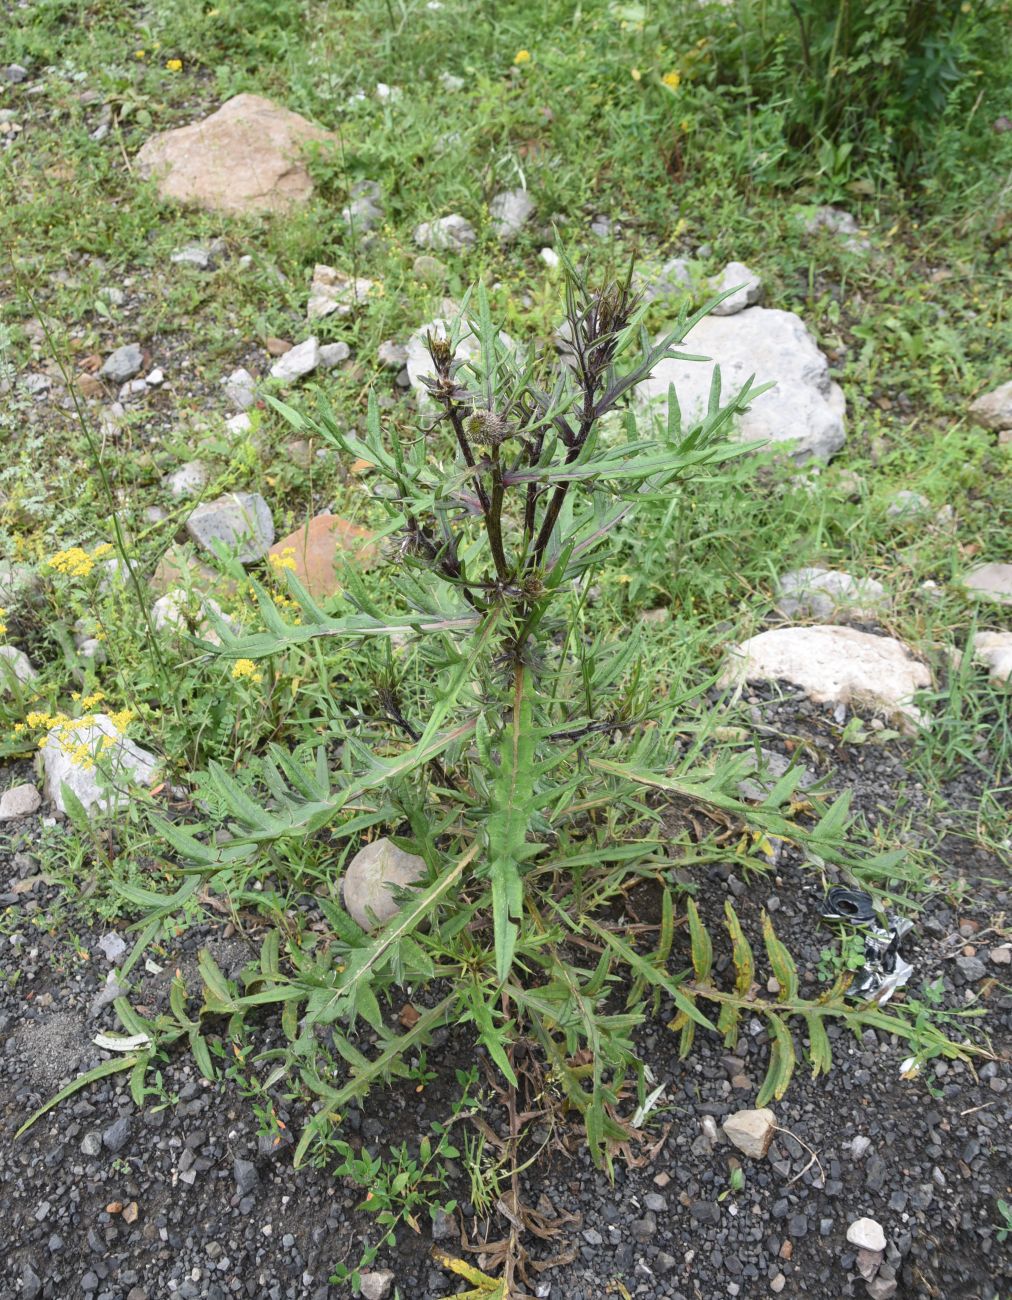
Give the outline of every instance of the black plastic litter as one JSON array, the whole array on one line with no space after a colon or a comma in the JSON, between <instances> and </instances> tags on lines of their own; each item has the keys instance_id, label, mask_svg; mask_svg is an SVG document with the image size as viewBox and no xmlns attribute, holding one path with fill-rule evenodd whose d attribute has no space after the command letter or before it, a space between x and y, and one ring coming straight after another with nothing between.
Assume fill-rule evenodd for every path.
<instances>
[{"instance_id":1,"label":"black plastic litter","mask_svg":"<svg viewBox=\"0 0 1012 1300\"><path fill-rule=\"evenodd\" d=\"M864 891L837 885L828 891L822 909L823 919L840 921L863 930L865 965L857 974L848 991L848 996L863 1001L873 1000L881 1005L888 1001L895 991L906 984L913 972L913 967L899 955L899 942L912 928L912 921L890 913L885 926L880 924L872 897Z\"/></svg>"}]
</instances>

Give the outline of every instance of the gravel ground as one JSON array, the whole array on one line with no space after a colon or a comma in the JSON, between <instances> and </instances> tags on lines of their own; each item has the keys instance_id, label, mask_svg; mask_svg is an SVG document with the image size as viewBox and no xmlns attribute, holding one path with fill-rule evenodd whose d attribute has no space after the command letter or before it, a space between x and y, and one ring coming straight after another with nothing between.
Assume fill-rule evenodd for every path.
<instances>
[{"instance_id":1,"label":"gravel ground","mask_svg":"<svg viewBox=\"0 0 1012 1300\"><path fill-rule=\"evenodd\" d=\"M972 1070L959 1063L932 1061L916 1082L900 1078L903 1046L872 1030L858 1038L842 1027L829 1028L836 1063L830 1076L813 1081L803 1067L775 1112L778 1132L765 1160L746 1159L722 1137L719 1126L731 1112L752 1106L765 1071L767 1036L759 1020L745 1021L734 1052L701 1033L688 1060L680 1063L666 1005L640 1032L641 1047L669 1103L651 1137L657 1150L634 1149L634 1164L617 1163L614 1184L592 1166L577 1129L558 1123L542 1161L524 1177L523 1199L557 1229L550 1241L527 1240L533 1258L563 1260L532 1279L531 1288L558 1300L596 1300L603 1293L690 1300L727 1296L912 1297L995 1300L1012 1295L1010 1244L997 1242L997 1197L1008 1197L1012 1157L1009 970L989 955L1010 903L1006 865L953 835L942 843L945 870L968 886L956 910L944 889L921 912L903 950L915 969L913 988L941 978L943 1010L986 1006L985 1029L999 1058ZM0 949L0 1123L3 1135L0 1198L8 1255L0 1296L140 1300L166 1297L335 1297L349 1292L327 1281L338 1259L353 1263L376 1225L355 1209L362 1194L319 1169L292 1170L290 1146L260 1135L253 1108L231 1084L207 1084L183 1054L161 1070L165 1095L137 1111L121 1075L101 1082L55 1109L15 1144L11 1136L27 1114L70 1078L102 1059L91 1038L113 1021L103 995L111 965L97 944L103 932L70 927L90 961L76 956L64 930L53 937L31 924L57 901L30 852L37 821L26 818L11 837L18 851L0 858L0 903L5 921ZM872 822L904 790L917 809L917 785L905 772L902 745L844 747L819 712L799 700L771 701L768 694L753 697L756 723L805 745L805 761L835 789L849 788ZM716 935L724 899L729 893L758 949L759 910L769 909L810 990L829 931L815 923L823 884L785 854L769 875L745 882L718 866L699 890L700 910ZM413 1084L374 1095L368 1115L349 1113L346 1132L374 1152L422 1133L450 1104L437 1081L418 1095ZM434 1300L465 1286L434 1266L428 1223L418 1235L406 1229L377 1265L392 1268L403 1300ZM254 950L220 923L191 929L134 996L154 1007L176 967L192 973L198 948L207 945L227 974L238 971ZM446 1247L500 1237L503 1225L476 1220L461 1179L462 1211L453 1222L434 1225ZM888 1244L870 1283L859 1272L870 1265L847 1240L848 1226L866 1216L882 1224ZM475 1057L468 1035L454 1031L437 1044L440 1064ZM956 811L974 792L966 783L949 791ZM743 1167L744 1189L734 1193L729 1180L736 1158ZM298 1131L301 1115L280 1111L289 1131ZM632 909L649 910L647 893L630 899Z\"/></svg>"}]
</instances>

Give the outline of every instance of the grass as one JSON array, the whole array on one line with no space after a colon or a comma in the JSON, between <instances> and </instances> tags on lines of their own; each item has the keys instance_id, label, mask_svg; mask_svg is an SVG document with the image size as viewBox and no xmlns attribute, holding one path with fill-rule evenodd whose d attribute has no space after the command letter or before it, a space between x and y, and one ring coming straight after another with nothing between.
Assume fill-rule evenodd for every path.
<instances>
[{"instance_id":1,"label":"grass","mask_svg":"<svg viewBox=\"0 0 1012 1300\"><path fill-rule=\"evenodd\" d=\"M147 6L48 0L7 23L6 57L29 65L43 93L8 87L0 101L25 128L0 154L4 251L0 266L0 359L16 373L57 359L73 374L82 358L137 339L166 371L170 385L112 433L93 432L137 570L146 576L177 533L185 508L166 502L163 474L197 455L213 469L208 492L260 490L273 506L279 536L324 507L376 528L384 518L369 485L331 448L304 468L287 449L293 435L273 408L258 412L250 435L227 435L221 378L242 363L263 370L267 337L304 338L307 283L318 260L373 278L382 288L351 320L320 322L320 339L346 339L355 363L320 382L347 428L362 428L368 389L380 392L386 421L407 432L415 412L374 358L380 341L405 336L480 277L505 328L528 348L550 348L562 287L538 253L554 240L600 267L693 252L710 273L735 257L762 273L767 304L800 312L827 352L848 398L848 445L817 475L761 458L727 466L671 502L650 503L634 517L581 614L587 639L634 626L643 640L655 699L676 699L712 678L725 646L762 628L778 573L814 562L881 579L895 599L886 625L934 668L933 725L913 742L911 761L935 815L949 815L952 783L970 773L984 791L957 829L988 848L1007 848L1011 744L1007 691L992 685L966 654L957 668L950 658L978 631L1003 625L1000 608L968 603L958 579L979 560L1012 560L1010 452L967 416L973 397L1007 379L1012 346L1012 134L989 133L1012 72L1012 54L999 44L947 110L923 184L904 191L883 164L851 176L823 156L778 152L771 117L743 108L733 75L740 33L734 11L699 5L671 17L648 5L505 3L462 6L366 0L351 7L239 0L218 5L161 0ZM0 406L0 553L33 569L38 588L8 615L9 635L42 670L33 707L72 708L71 692L104 691L109 707L136 710L132 735L167 759L167 779L214 810L214 788L198 774L211 760L255 774L269 741L308 747L349 719L368 729L367 701L387 677L386 650L314 649L263 689L232 679L227 663L197 657L186 641L160 641L169 672L156 663L145 619L128 585L58 575L45 561L60 548L112 543L109 502L74 411L38 405L15 385ZM227 219L168 207L134 174L130 159L149 134L192 120L241 90L270 96L342 133L342 148L313 162L318 197L285 219ZM142 910L137 891L174 884L138 806L114 826L58 825L35 848L86 916L130 920ZM235 872L230 900L279 924L305 894L338 901L333 843L313 840L278 850L267 886L251 867ZM413 226L452 210L474 222L479 242L466 258L444 253L445 282L416 274ZM537 219L508 250L493 237L486 209L497 190L524 183L537 199ZM386 221L369 244L349 239L339 215L351 184L366 177L382 184ZM871 252L853 252L828 233L802 234L804 210L829 199L853 208L873 242ZM24 756L30 746L13 732L31 702L0 696L0 755ZM219 238L227 250L211 274L171 263L173 249ZM888 513L898 489L922 493L930 509L906 521ZM222 603L248 627L258 617L243 580ZM154 935L161 945L202 912L194 897ZM83 628L102 637L104 662L82 661L74 643ZM619 242L597 240L588 227L598 213L620 222ZM390 573L379 568L367 579L378 606L393 599ZM890 829L902 832L914 814L901 791ZM686 732L706 723L704 702L686 707ZM913 887L928 888L930 861L919 861ZM658 331L667 321L660 305L647 320ZM377 81L401 90L381 103ZM982 24L1003 11L984 5Z\"/></svg>"}]
</instances>

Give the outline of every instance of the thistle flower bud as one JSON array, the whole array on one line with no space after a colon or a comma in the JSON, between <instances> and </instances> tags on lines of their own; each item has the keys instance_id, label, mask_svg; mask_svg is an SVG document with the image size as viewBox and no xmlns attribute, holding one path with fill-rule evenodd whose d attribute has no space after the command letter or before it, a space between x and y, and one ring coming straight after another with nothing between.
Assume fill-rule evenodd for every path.
<instances>
[{"instance_id":1,"label":"thistle flower bud","mask_svg":"<svg viewBox=\"0 0 1012 1300\"><path fill-rule=\"evenodd\" d=\"M507 439L515 435L516 431L511 426L508 420L502 415L487 409L481 409L472 413L465 421L465 431L472 442L478 445L490 447L498 446Z\"/></svg>"}]
</instances>

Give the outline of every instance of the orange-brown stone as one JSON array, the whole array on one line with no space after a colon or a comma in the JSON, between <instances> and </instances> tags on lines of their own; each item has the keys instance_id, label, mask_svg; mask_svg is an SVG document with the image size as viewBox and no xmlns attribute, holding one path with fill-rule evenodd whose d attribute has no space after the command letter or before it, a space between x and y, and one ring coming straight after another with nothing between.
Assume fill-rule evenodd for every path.
<instances>
[{"instance_id":1,"label":"orange-brown stone","mask_svg":"<svg viewBox=\"0 0 1012 1300\"><path fill-rule=\"evenodd\" d=\"M380 557L372 532L339 516L319 515L300 528L271 547L269 557L271 565L281 577L286 570L291 570L314 598L330 597L341 589L337 571L339 559L349 561L363 569L371 567Z\"/></svg>"}]
</instances>

